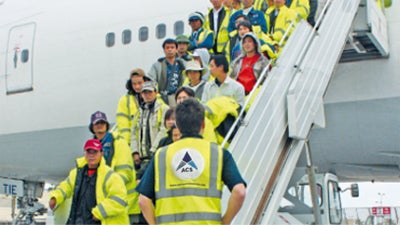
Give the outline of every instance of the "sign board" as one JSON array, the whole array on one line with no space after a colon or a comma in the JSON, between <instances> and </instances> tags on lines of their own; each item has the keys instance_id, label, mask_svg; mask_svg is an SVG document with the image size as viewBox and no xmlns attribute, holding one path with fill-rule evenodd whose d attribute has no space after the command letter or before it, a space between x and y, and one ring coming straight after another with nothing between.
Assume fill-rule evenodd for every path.
<instances>
[{"instance_id":1,"label":"sign board","mask_svg":"<svg viewBox=\"0 0 400 225\"><path fill-rule=\"evenodd\" d=\"M11 179L0 178L0 194L10 195L15 196L19 196L19 197L23 196L23 182L19 180L15 180Z\"/></svg>"},{"instance_id":2,"label":"sign board","mask_svg":"<svg viewBox=\"0 0 400 225\"><path fill-rule=\"evenodd\" d=\"M391 208L389 207L372 207L372 215L380 216L385 215L390 215L391 213Z\"/></svg>"}]
</instances>

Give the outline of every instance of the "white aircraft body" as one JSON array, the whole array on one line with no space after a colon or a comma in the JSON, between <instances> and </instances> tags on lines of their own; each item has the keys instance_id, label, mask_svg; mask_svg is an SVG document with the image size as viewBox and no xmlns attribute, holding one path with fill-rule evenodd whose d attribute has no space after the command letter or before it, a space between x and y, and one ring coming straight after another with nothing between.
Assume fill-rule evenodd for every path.
<instances>
[{"instance_id":1,"label":"white aircraft body","mask_svg":"<svg viewBox=\"0 0 400 225\"><path fill-rule=\"evenodd\" d=\"M114 1L94 0L80 1L74 0L62 1L40 0L0 0L0 153L0 194L18 196L19 214L14 220L30 224L35 215L45 212L47 207L34 200L42 196L45 182L56 184L67 176L69 170L75 166L75 159L83 155L83 144L91 135L88 129L91 114L98 110L105 112L110 122L114 124L117 104L120 97L126 93L125 84L132 69L141 68L147 71L158 58L163 56L162 43L166 38L174 38L180 34L187 34L191 32L188 22L189 13L200 10L206 11L209 1L187 0L159 1L140 1L118 0Z\"/></svg>"},{"instance_id":2,"label":"white aircraft body","mask_svg":"<svg viewBox=\"0 0 400 225\"><path fill-rule=\"evenodd\" d=\"M106 112L110 121L114 122L118 100L126 92L125 84L131 70L138 67L148 70L153 62L163 55L161 43L168 37L174 38L179 34L189 34L188 15L192 12L199 10L206 11L209 2L193 0L155 1L131 1L127 0L107 1L54 1L6 0L0 6L0 136L0 147L2 155L0 162L0 177L37 181L58 182L74 164L74 158L83 154L82 146L85 140L91 136L88 126L91 113L100 110Z\"/></svg>"},{"instance_id":3,"label":"white aircraft body","mask_svg":"<svg viewBox=\"0 0 400 225\"><path fill-rule=\"evenodd\" d=\"M111 123L115 122L115 113L118 100L126 92L125 83L129 76L129 71L135 68L143 68L146 72L154 61L163 56L161 44L168 37L174 38L179 34L190 34L190 29L187 24L188 15L195 11L206 12L209 2L201 0L145 1L117 0L113 1L75 0L62 1L40 0L0 0L0 153L0 173L1 193L24 196L23 184L32 184L33 198L41 196L40 189L45 181L55 184L67 176L68 171L73 167L75 158L83 155L83 143L91 134L88 129L89 116L97 110L105 111ZM323 129L312 129L310 142L314 163L319 172L333 172L343 181L366 180L399 181L400 151L400 55L399 29L400 25L399 2L394 0L392 7L386 10L388 29L390 56L386 58L338 64L325 97L327 127ZM305 162L298 162L301 167Z\"/></svg>"}]
</instances>

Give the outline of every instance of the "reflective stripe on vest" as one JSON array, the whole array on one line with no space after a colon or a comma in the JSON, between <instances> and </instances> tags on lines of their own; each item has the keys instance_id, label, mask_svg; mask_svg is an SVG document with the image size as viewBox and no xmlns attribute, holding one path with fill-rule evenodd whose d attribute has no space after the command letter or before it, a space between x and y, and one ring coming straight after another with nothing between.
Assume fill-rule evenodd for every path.
<instances>
[{"instance_id":1,"label":"reflective stripe on vest","mask_svg":"<svg viewBox=\"0 0 400 225\"><path fill-rule=\"evenodd\" d=\"M108 182L109 179L114 172L111 170L109 170L106 175L104 179L103 185L102 186L103 196L106 197L108 196L107 188L106 186ZM116 196L110 196L108 197L124 207L128 206L127 205L125 201L125 200L122 199ZM101 203L97 205L99 206L98 207L100 212L103 218L107 218L108 216L107 212L103 205Z\"/></svg>"},{"instance_id":2,"label":"reflective stripe on vest","mask_svg":"<svg viewBox=\"0 0 400 225\"><path fill-rule=\"evenodd\" d=\"M108 181L108 180L112 174L114 172L111 170L109 171L108 171L106 175L102 186L103 192L103 196L107 196L108 194L106 185Z\"/></svg>"},{"instance_id":3,"label":"reflective stripe on vest","mask_svg":"<svg viewBox=\"0 0 400 225\"><path fill-rule=\"evenodd\" d=\"M166 182L166 173L165 169L160 171L160 189L157 193L157 198L164 198L172 196L176 197L190 195L210 197L221 197L222 191L217 189L217 181L216 179L210 180L210 188L208 189L189 188L172 190L167 190L165 186ZM159 153L159 168L166 168L165 161L166 150L164 150ZM211 159L218 159L218 145L211 143ZM210 171L211 173L216 174L218 169L218 160L211 160ZM167 148L169 146L165 146L163 149ZM217 178L217 176L213 177Z\"/></svg>"},{"instance_id":4,"label":"reflective stripe on vest","mask_svg":"<svg viewBox=\"0 0 400 225\"><path fill-rule=\"evenodd\" d=\"M220 200L222 193L221 175L222 167L222 150L215 143L210 143L209 148L211 149L208 162L204 163L204 167L209 167L207 178L208 183L204 184L209 188L167 188L166 184L169 184L167 176L168 176L167 169L172 167L171 163L168 165L171 155L167 156L167 148L172 146L166 146L156 154L155 164L156 174L156 178L159 182L156 181L156 185L158 184L158 188L156 187L156 215L157 223L176 223L188 221L209 221L212 223L221 223ZM186 200L186 198L190 198L198 203L189 209L178 206L177 205L173 206L174 202L181 202ZM191 186L193 184L177 183L175 185ZM181 148L174 152L177 153L186 148ZM202 139L198 139L206 146ZM166 205L171 205L170 208ZM204 169L203 173L207 170ZM186 141L184 139L180 141Z\"/></svg>"},{"instance_id":5,"label":"reflective stripe on vest","mask_svg":"<svg viewBox=\"0 0 400 225\"><path fill-rule=\"evenodd\" d=\"M183 213L181 214L177 214L161 216L157 217L157 224L160 223L160 224L165 223L169 223L177 221L219 221L221 220L221 216L220 214L212 213Z\"/></svg>"},{"instance_id":6,"label":"reflective stripe on vest","mask_svg":"<svg viewBox=\"0 0 400 225\"><path fill-rule=\"evenodd\" d=\"M203 42L204 42L207 37L214 32L211 31L206 29L203 29L202 33L201 31L198 37L198 42L202 43Z\"/></svg>"}]
</instances>

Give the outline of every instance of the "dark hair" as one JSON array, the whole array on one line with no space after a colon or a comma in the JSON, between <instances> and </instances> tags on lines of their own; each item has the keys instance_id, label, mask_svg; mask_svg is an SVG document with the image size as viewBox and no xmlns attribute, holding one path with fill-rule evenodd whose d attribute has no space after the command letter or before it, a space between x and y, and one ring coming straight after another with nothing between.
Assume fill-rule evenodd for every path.
<instances>
[{"instance_id":1,"label":"dark hair","mask_svg":"<svg viewBox=\"0 0 400 225\"><path fill-rule=\"evenodd\" d=\"M229 70L229 64L225 56L226 55L219 54L217 55L211 56L210 61L210 63L213 59L215 64L218 67L222 65L223 65L223 69L226 74Z\"/></svg>"},{"instance_id":2,"label":"dark hair","mask_svg":"<svg viewBox=\"0 0 400 225\"><path fill-rule=\"evenodd\" d=\"M242 20L244 21L240 21L237 26L236 28L238 31L241 26L247 27L252 33L252 26L250 22L246 20Z\"/></svg>"},{"instance_id":3,"label":"dark hair","mask_svg":"<svg viewBox=\"0 0 400 225\"><path fill-rule=\"evenodd\" d=\"M237 17L235 19L235 21L240 18L244 18L244 20L249 21L249 17L243 14L241 14L237 15Z\"/></svg>"},{"instance_id":4,"label":"dark hair","mask_svg":"<svg viewBox=\"0 0 400 225\"><path fill-rule=\"evenodd\" d=\"M166 44L175 44L176 48L178 47L178 44L176 40L171 38L168 38L163 42L162 47L164 49Z\"/></svg>"},{"instance_id":5,"label":"dark hair","mask_svg":"<svg viewBox=\"0 0 400 225\"><path fill-rule=\"evenodd\" d=\"M164 126L167 127L166 125L166 121L174 114L175 107L171 107L165 112L164 119Z\"/></svg>"},{"instance_id":6,"label":"dark hair","mask_svg":"<svg viewBox=\"0 0 400 225\"><path fill-rule=\"evenodd\" d=\"M132 86L132 82L131 79L128 79L125 85L126 89L127 89L129 94L134 94L135 92ZM142 77L145 83L147 81L152 81L152 79L145 75L143 76L138 73L131 73L131 77L134 76Z\"/></svg>"},{"instance_id":7,"label":"dark hair","mask_svg":"<svg viewBox=\"0 0 400 225\"><path fill-rule=\"evenodd\" d=\"M176 126L176 124L173 124L170 129L171 131L171 136L172 134L172 130L179 127Z\"/></svg>"},{"instance_id":8,"label":"dark hair","mask_svg":"<svg viewBox=\"0 0 400 225\"><path fill-rule=\"evenodd\" d=\"M93 125L91 122L88 126L88 127L90 131L90 132L94 134ZM110 125L108 121L106 121L106 130L108 131L110 127Z\"/></svg>"},{"instance_id":9,"label":"dark hair","mask_svg":"<svg viewBox=\"0 0 400 225\"><path fill-rule=\"evenodd\" d=\"M202 127L204 120L204 108L197 100L193 98L190 98L183 101L179 104L177 106L175 110L176 124L178 127L181 133L187 135L196 135L200 134L200 131Z\"/></svg>"},{"instance_id":10,"label":"dark hair","mask_svg":"<svg viewBox=\"0 0 400 225\"><path fill-rule=\"evenodd\" d=\"M187 93L190 97L195 97L195 92L193 91L194 90L188 87L183 86L179 88L178 88L175 93L175 101L177 101L177 98L180 93L183 92Z\"/></svg>"}]
</instances>

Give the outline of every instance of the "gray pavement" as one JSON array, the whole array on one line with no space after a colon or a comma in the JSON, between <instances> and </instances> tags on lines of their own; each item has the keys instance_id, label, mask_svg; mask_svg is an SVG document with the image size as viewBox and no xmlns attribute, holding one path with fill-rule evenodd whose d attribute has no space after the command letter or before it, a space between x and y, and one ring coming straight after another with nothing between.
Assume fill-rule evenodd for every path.
<instances>
[{"instance_id":1,"label":"gray pavement","mask_svg":"<svg viewBox=\"0 0 400 225\"><path fill-rule=\"evenodd\" d=\"M7 224L11 224L12 221L11 210L12 199L11 196L0 195L0 225ZM46 206L48 205L48 198L49 192L45 191L44 190L43 197L38 201L40 202ZM45 221L47 215L42 215L44 216L39 216L35 218L39 222ZM18 213L18 211L15 212Z\"/></svg>"}]
</instances>

